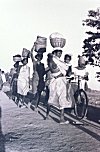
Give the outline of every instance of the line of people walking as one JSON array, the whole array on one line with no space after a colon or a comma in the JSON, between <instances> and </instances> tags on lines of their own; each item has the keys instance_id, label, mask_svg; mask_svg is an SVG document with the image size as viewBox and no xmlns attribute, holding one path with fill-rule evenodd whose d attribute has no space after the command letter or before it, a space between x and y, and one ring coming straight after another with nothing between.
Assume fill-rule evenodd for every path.
<instances>
[{"instance_id":1,"label":"line of people walking","mask_svg":"<svg viewBox=\"0 0 100 152\"><path fill-rule=\"evenodd\" d=\"M32 94L32 98L30 100L31 105L33 100L37 101L36 102L35 107L36 110L38 108L42 93L45 89L46 94L45 99L47 103L47 108L46 119L48 119L51 106L54 106L60 109L61 112L60 117L60 122L61 124L65 123L69 123L70 122L64 120L64 109L67 108L71 108L74 106L73 103L74 97L73 99L74 91L74 90L71 84L67 78L68 77L74 76L74 81L76 81L75 75L77 75L76 71L75 69L79 70L82 75L83 72L83 77L85 76L84 82L85 84L88 79L88 74L85 70L85 62L83 62L79 58L78 67L73 68L71 64L72 56L71 54L65 54L63 62L61 59L60 59L62 55L63 51L62 49L65 45L66 44L66 40L61 34L57 33L54 33L50 35L50 41L52 48L53 46L53 51L47 55L47 65L46 69L44 63L42 63L43 55L46 51L46 38L42 37L37 37L37 39L32 48L31 51L23 49L22 56L18 54L18 55L13 56L13 58L15 62L14 67L14 71L11 82L12 99L15 100L20 107L25 104L24 103L25 97L26 97L30 94ZM28 61L30 60L32 61L33 69L32 69L28 66ZM33 72L33 74L31 78L30 79L30 75L31 69ZM34 57L34 52L38 52L37 53ZM74 75L73 73L74 70Z\"/></svg>"}]
</instances>

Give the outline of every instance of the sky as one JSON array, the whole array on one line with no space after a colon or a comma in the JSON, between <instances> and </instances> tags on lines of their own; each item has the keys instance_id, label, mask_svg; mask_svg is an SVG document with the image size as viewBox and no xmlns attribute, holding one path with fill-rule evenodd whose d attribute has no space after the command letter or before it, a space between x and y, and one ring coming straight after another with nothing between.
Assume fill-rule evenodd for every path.
<instances>
[{"instance_id":1,"label":"sky","mask_svg":"<svg viewBox=\"0 0 100 152\"><path fill-rule=\"evenodd\" d=\"M86 36L85 31L86 31L86 27L82 26L82 20L86 19L87 18L88 10L96 10L99 6L100 8L100 0L0 0L0 68L8 72L10 68L13 67L14 61L13 63L13 58L12 56L16 54L21 54L23 48L31 49L36 39L37 35L47 37L47 53L52 52L53 49L50 44L49 39L50 34L54 32L58 32L62 34L66 39L66 44L64 48L63 49L64 54L69 53L73 54L72 58L72 62L76 64L77 56L79 53L80 55L82 51L83 41ZM44 62L46 62L46 52L44 55Z\"/></svg>"}]
</instances>

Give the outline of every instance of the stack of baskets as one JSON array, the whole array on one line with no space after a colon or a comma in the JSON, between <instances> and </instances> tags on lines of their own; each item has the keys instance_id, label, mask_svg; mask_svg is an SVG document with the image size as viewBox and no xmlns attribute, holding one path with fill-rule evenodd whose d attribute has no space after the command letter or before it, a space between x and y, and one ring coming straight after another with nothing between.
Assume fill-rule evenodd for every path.
<instances>
[{"instance_id":1,"label":"stack of baskets","mask_svg":"<svg viewBox=\"0 0 100 152\"><path fill-rule=\"evenodd\" d=\"M46 52L47 40L47 38L39 36L37 36L37 38L35 42L34 43L35 48L35 52L39 53L43 53Z\"/></svg>"},{"instance_id":2,"label":"stack of baskets","mask_svg":"<svg viewBox=\"0 0 100 152\"><path fill-rule=\"evenodd\" d=\"M57 32L53 33L52 33L49 38L50 38L50 43L53 48L57 48L58 47L63 48L65 46L66 42L66 40L63 36L63 35Z\"/></svg>"}]
</instances>

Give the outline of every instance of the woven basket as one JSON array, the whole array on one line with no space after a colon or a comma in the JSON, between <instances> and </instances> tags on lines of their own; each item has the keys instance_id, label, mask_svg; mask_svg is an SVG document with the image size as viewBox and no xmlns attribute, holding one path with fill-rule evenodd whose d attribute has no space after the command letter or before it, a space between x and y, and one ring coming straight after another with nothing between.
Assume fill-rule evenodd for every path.
<instances>
[{"instance_id":1,"label":"woven basket","mask_svg":"<svg viewBox=\"0 0 100 152\"><path fill-rule=\"evenodd\" d=\"M47 52L46 51L46 44L41 44L37 42L34 43L35 48L35 52L41 51L40 50L41 48L42 52L41 53ZM44 47L44 52L43 50Z\"/></svg>"},{"instance_id":2,"label":"woven basket","mask_svg":"<svg viewBox=\"0 0 100 152\"><path fill-rule=\"evenodd\" d=\"M39 36L37 36L37 38L36 42L41 43L39 44L44 44L46 47L47 43L47 38Z\"/></svg>"},{"instance_id":3,"label":"woven basket","mask_svg":"<svg viewBox=\"0 0 100 152\"><path fill-rule=\"evenodd\" d=\"M22 55L22 57L27 57L29 55L30 51L25 48L23 48Z\"/></svg>"},{"instance_id":4,"label":"woven basket","mask_svg":"<svg viewBox=\"0 0 100 152\"><path fill-rule=\"evenodd\" d=\"M50 43L53 48L58 47L63 48L64 47L66 43L66 39L62 38L50 38Z\"/></svg>"}]
</instances>

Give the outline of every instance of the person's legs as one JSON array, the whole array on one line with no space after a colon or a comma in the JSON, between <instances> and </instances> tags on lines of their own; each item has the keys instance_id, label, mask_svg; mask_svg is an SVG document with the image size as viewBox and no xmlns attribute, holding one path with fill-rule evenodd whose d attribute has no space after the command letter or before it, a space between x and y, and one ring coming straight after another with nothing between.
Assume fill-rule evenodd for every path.
<instances>
[{"instance_id":1,"label":"person's legs","mask_svg":"<svg viewBox=\"0 0 100 152\"><path fill-rule=\"evenodd\" d=\"M64 109L61 109L60 116L60 122L64 122L65 121L64 118Z\"/></svg>"},{"instance_id":2,"label":"person's legs","mask_svg":"<svg viewBox=\"0 0 100 152\"><path fill-rule=\"evenodd\" d=\"M41 94L44 89L45 85L44 81L40 79L37 86L37 94L36 105L36 109L38 106L41 98Z\"/></svg>"},{"instance_id":3,"label":"person's legs","mask_svg":"<svg viewBox=\"0 0 100 152\"><path fill-rule=\"evenodd\" d=\"M41 95L41 91L38 91L37 96L36 107L37 109L40 101Z\"/></svg>"},{"instance_id":4,"label":"person's legs","mask_svg":"<svg viewBox=\"0 0 100 152\"><path fill-rule=\"evenodd\" d=\"M49 114L51 106L52 105L47 104L47 108L46 117L47 120L49 118Z\"/></svg>"},{"instance_id":5,"label":"person's legs","mask_svg":"<svg viewBox=\"0 0 100 152\"><path fill-rule=\"evenodd\" d=\"M3 87L3 83L2 82L0 89L1 91Z\"/></svg>"},{"instance_id":6,"label":"person's legs","mask_svg":"<svg viewBox=\"0 0 100 152\"><path fill-rule=\"evenodd\" d=\"M64 109L65 108L61 109L60 118L60 124L69 124L69 121L67 121L69 120L65 121L64 116Z\"/></svg>"},{"instance_id":7,"label":"person's legs","mask_svg":"<svg viewBox=\"0 0 100 152\"><path fill-rule=\"evenodd\" d=\"M19 94L17 94L17 97L16 102L19 107L22 107L24 104L24 99L23 95Z\"/></svg>"},{"instance_id":8,"label":"person's legs","mask_svg":"<svg viewBox=\"0 0 100 152\"><path fill-rule=\"evenodd\" d=\"M45 105L47 105L49 97L49 89L47 85L46 87L46 92L45 101Z\"/></svg>"}]
</instances>

